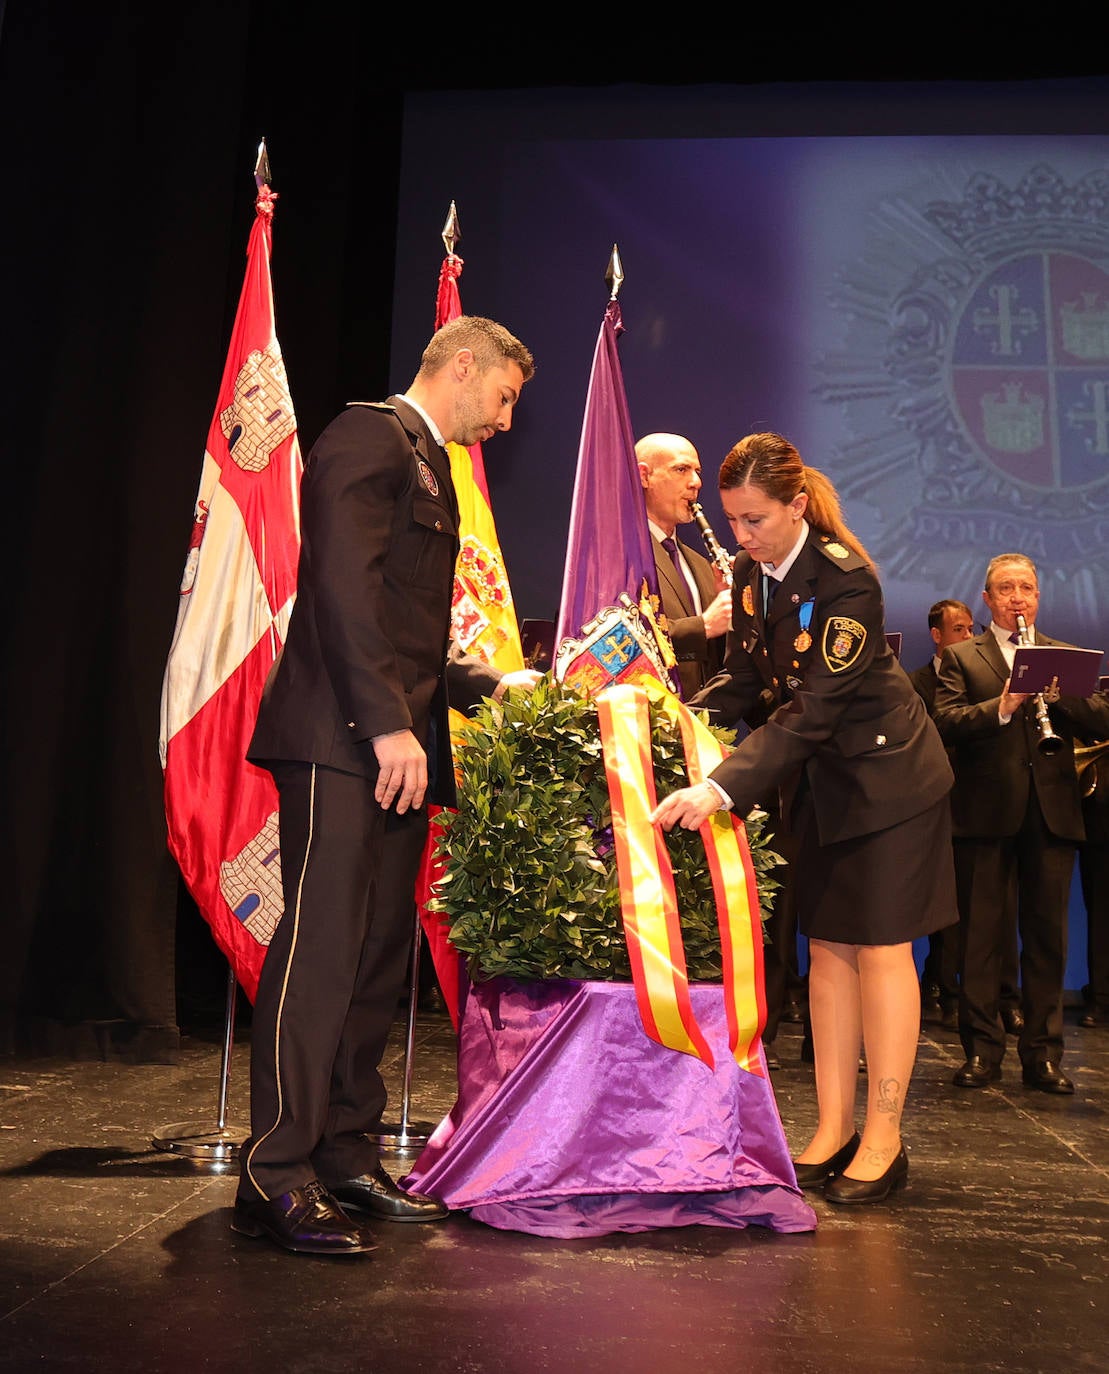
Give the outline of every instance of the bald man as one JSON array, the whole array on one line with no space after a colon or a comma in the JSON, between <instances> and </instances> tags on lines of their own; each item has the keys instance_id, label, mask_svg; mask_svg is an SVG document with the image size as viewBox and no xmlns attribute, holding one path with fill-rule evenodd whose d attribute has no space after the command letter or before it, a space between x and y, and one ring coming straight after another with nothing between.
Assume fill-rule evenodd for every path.
<instances>
[{"instance_id":1,"label":"bald man","mask_svg":"<svg viewBox=\"0 0 1109 1374\"><path fill-rule=\"evenodd\" d=\"M635 449L652 537L661 598L677 660L683 699L689 700L722 667L725 636L731 622L731 592L720 587L720 579L710 561L676 537L677 526L692 521L692 507L701 488L701 462L691 441L676 434L656 433L640 438Z\"/></svg>"}]
</instances>

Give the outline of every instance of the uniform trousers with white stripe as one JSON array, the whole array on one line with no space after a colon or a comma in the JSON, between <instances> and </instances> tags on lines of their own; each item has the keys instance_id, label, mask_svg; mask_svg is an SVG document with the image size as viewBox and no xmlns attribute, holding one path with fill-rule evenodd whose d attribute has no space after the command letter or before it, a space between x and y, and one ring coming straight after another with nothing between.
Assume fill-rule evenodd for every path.
<instances>
[{"instance_id":1,"label":"uniform trousers with white stripe","mask_svg":"<svg viewBox=\"0 0 1109 1374\"><path fill-rule=\"evenodd\" d=\"M415 883L428 824L427 811L385 812L374 799L371 779L311 764L283 763L272 765L280 796L280 843L285 910L264 960L251 1022L251 1137L242 1147L240 1195L272 1198L317 1178L330 1185L366 1172L377 1164L377 1147L365 1135L378 1129L387 1098L379 1067L405 981L415 922Z\"/></svg>"}]
</instances>

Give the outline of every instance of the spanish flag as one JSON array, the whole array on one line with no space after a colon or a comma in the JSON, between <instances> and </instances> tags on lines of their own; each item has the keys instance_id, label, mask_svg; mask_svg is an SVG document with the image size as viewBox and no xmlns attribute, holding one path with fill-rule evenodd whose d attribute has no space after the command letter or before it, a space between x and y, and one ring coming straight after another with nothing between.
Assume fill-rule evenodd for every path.
<instances>
[{"instance_id":1,"label":"spanish flag","mask_svg":"<svg viewBox=\"0 0 1109 1374\"><path fill-rule=\"evenodd\" d=\"M461 649L508 673L525 667L517 619L492 512L480 444L467 448L450 442L447 446L460 515L460 550L456 566L452 613L452 636ZM459 960L440 917L427 911L434 883L442 873L442 861L436 857L438 808L431 807L431 823L417 881L416 900L442 992L454 1025L458 1026ZM452 249L458 233L455 205L453 201L443 234L447 251L440 270L435 319L435 330L463 314L457 282L464 262ZM453 730L466 729L465 717L452 712Z\"/></svg>"}]
</instances>

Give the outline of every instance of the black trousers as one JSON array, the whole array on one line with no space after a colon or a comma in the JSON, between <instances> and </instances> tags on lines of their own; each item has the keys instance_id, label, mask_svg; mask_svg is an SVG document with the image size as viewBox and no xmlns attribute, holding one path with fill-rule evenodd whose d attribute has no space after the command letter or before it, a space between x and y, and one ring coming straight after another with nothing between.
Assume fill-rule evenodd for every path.
<instances>
[{"instance_id":1,"label":"black trousers","mask_svg":"<svg viewBox=\"0 0 1109 1374\"><path fill-rule=\"evenodd\" d=\"M327 1185L360 1174L377 1164L377 1149L365 1136L378 1127L387 1098L379 1067L404 982L415 923L415 881L427 828L427 810L398 816L376 804L372 780L315 765L289 763L273 767L280 798L280 843L285 909L264 960L252 1018L251 1043L251 1136L241 1151L241 1195L273 1197L318 1177Z\"/></svg>"},{"instance_id":2,"label":"black trousers","mask_svg":"<svg viewBox=\"0 0 1109 1374\"><path fill-rule=\"evenodd\" d=\"M1006 900L1014 873L1017 887L1017 916L1021 944L1020 974L1024 1028L1017 1043L1020 1057L1026 1067L1047 1059L1058 1064L1063 1054L1062 1002L1067 950L1067 915L1076 844L1049 833L1032 788L1022 828L1015 836L988 839L956 838L954 846L963 938L963 957L960 975L959 1026L964 1052L992 1064L1001 1063L1005 1050L1005 1031L999 1015L1000 989L1007 945Z\"/></svg>"}]
</instances>

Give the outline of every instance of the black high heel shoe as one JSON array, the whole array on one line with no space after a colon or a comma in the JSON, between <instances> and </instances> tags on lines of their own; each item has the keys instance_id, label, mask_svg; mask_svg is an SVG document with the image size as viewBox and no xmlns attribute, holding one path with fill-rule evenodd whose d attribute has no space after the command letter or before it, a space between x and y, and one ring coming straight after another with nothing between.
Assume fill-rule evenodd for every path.
<instances>
[{"instance_id":1,"label":"black high heel shoe","mask_svg":"<svg viewBox=\"0 0 1109 1374\"><path fill-rule=\"evenodd\" d=\"M825 1160L817 1163L800 1163L792 1161L799 1188L822 1188L831 1176L839 1174L853 1159L860 1142L860 1135L856 1132L845 1145Z\"/></svg>"},{"instance_id":2,"label":"black high heel shoe","mask_svg":"<svg viewBox=\"0 0 1109 1374\"><path fill-rule=\"evenodd\" d=\"M841 1204L856 1204L882 1201L893 1191L906 1184L909 1168L907 1156L903 1144L897 1155L882 1175L874 1180L859 1180L841 1173L827 1180L824 1189L825 1201Z\"/></svg>"}]
</instances>

